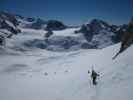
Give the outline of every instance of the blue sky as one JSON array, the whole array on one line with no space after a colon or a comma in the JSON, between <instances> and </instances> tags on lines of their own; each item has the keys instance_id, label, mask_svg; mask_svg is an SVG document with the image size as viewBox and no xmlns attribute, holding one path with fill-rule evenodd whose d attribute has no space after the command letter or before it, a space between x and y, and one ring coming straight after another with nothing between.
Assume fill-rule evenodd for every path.
<instances>
[{"instance_id":1,"label":"blue sky","mask_svg":"<svg viewBox=\"0 0 133 100\"><path fill-rule=\"evenodd\" d=\"M102 19L111 23L118 24L128 23L128 22L133 16L133 0L0 0L0 10L3 11L3 10L6 11L13 13L19 14L25 16L34 17L38 17L42 18L46 20L51 19L55 19L60 20L67 24L76 25L82 24L83 23L94 18L97 18Z\"/></svg>"}]
</instances>

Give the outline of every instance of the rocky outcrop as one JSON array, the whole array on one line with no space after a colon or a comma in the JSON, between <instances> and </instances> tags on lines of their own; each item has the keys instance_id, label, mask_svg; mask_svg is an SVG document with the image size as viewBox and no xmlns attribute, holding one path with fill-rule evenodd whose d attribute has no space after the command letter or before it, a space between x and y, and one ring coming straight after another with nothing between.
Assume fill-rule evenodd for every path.
<instances>
[{"instance_id":1,"label":"rocky outcrop","mask_svg":"<svg viewBox=\"0 0 133 100\"><path fill-rule=\"evenodd\" d=\"M114 39L116 35L115 31L116 31L118 27L116 26L109 25L108 23L98 19L93 19L95 20L90 21L90 24L89 22L83 25L82 26L80 30L75 32L78 33L82 33L87 41L88 41L88 43L97 48L103 48L107 46L111 45L115 43Z\"/></svg>"},{"instance_id":2,"label":"rocky outcrop","mask_svg":"<svg viewBox=\"0 0 133 100\"><path fill-rule=\"evenodd\" d=\"M62 22L55 20L51 20L47 21L47 24L45 29L48 30L62 30L66 28L67 28L66 25L65 26Z\"/></svg>"},{"instance_id":3,"label":"rocky outcrop","mask_svg":"<svg viewBox=\"0 0 133 100\"><path fill-rule=\"evenodd\" d=\"M121 41L121 45L120 50L113 58L114 59L121 53L124 51L133 44L133 18L129 23L126 28L127 29L123 31L123 33Z\"/></svg>"},{"instance_id":4,"label":"rocky outcrop","mask_svg":"<svg viewBox=\"0 0 133 100\"><path fill-rule=\"evenodd\" d=\"M17 28L17 27L19 23L15 17L14 15L8 13L2 12L0 12L0 28L2 33L2 30L6 30L13 34L16 34L21 31ZM5 34L5 31L4 32Z\"/></svg>"},{"instance_id":5,"label":"rocky outcrop","mask_svg":"<svg viewBox=\"0 0 133 100\"><path fill-rule=\"evenodd\" d=\"M4 12L0 12L0 43L1 47L3 45L5 45L6 38L10 38L15 34L19 33L20 31L17 27L19 23L18 22L14 15Z\"/></svg>"}]
</instances>

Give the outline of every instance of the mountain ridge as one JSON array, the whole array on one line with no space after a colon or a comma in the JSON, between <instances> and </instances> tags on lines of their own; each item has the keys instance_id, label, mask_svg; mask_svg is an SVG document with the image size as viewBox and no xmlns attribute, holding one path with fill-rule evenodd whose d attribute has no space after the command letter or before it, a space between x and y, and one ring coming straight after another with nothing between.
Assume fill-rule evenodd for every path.
<instances>
[{"instance_id":1,"label":"mountain ridge","mask_svg":"<svg viewBox=\"0 0 133 100\"><path fill-rule=\"evenodd\" d=\"M78 46L79 48L90 49L92 48L101 49L114 44L121 42L123 40L121 40L128 26L129 25L124 24L119 26L110 24L108 22L98 19L94 19L89 22L87 22L82 25L78 27L70 26L65 25L63 22L55 20L50 20L46 21L39 18L25 17L24 17L20 15L11 14L6 12L0 12L0 32L2 31L1 35L4 34L8 34L7 38L12 37L12 35L16 34L21 33L22 28L24 29L28 29L41 30L48 31L46 33L47 35L50 30L53 33L46 39L49 41L42 41L39 45L45 46L40 48L44 48L49 45L49 46L51 45L55 47L59 47L68 49L73 47L74 46ZM59 33L63 33L55 39L56 35L54 35L58 32ZM72 34L69 34L70 35L64 37L64 34L67 34L66 32L69 32ZM67 30L72 29L75 31L68 31ZM46 38L44 33L44 40ZM75 34L74 38L73 39L73 34ZM86 41L87 42L82 42L82 41ZM79 38L78 38L76 37L80 37L80 40ZM1 41L3 40L1 37ZM57 39L61 39L61 41L59 40ZM63 43L59 43L59 41L61 42ZM82 37L84 38L81 39L81 37ZM60 44L55 44L58 43ZM4 28L4 32L3 30ZM65 32L64 30L66 30ZM34 41L33 39L32 41ZM63 32L60 32L61 31ZM61 38L58 38L59 37ZM55 42L52 42L53 41Z\"/></svg>"}]
</instances>

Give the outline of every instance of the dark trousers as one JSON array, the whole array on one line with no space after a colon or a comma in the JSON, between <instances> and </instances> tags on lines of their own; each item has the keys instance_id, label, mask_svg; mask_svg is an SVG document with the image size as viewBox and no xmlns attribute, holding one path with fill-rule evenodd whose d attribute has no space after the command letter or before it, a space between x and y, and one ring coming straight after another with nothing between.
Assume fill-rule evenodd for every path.
<instances>
[{"instance_id":1,"label":"dark trousers","mask_svg":"<svg viewBox=\"0 0 133 100\"><path fill-rule=\"evenodd\" d=\"M93 85L96 85L97 84L96 79L96 77L93 77L93 81L92 79Z\"/></svg>"}]
</instances>

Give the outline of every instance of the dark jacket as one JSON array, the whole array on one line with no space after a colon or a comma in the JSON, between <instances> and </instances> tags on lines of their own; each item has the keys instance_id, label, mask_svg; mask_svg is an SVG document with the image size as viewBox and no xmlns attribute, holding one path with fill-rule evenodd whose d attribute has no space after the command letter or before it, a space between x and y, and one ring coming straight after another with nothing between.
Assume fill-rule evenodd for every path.
<instances>
[{"instance_id":1,"label":"dark jacket","mask_svg":"<svg viewBox=\"0 0 133 100\"><path fill-rule=\"evenodd\" d=\"M95 78L100 75L98 74L93 70L92 71L91 77L94 78Z\"/></svg>"}]
</instances>

